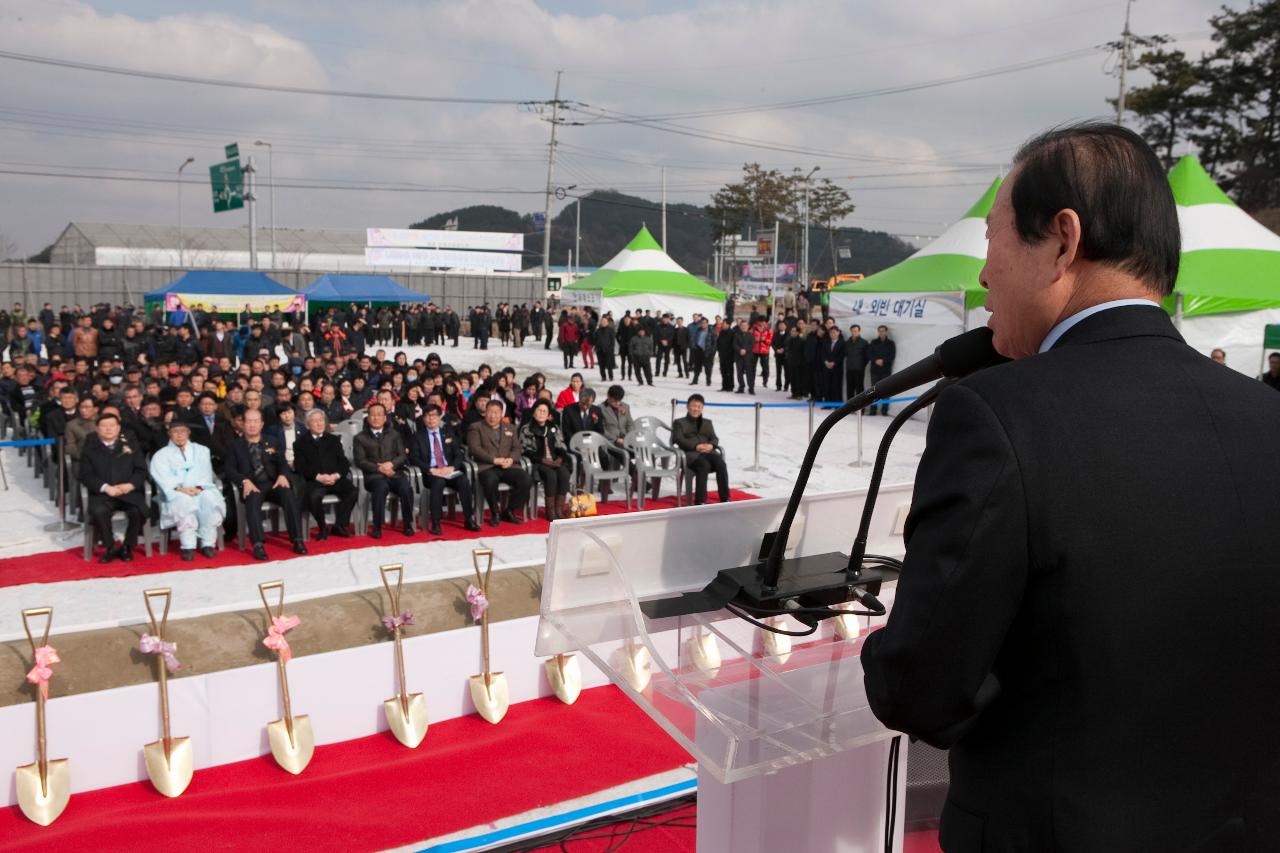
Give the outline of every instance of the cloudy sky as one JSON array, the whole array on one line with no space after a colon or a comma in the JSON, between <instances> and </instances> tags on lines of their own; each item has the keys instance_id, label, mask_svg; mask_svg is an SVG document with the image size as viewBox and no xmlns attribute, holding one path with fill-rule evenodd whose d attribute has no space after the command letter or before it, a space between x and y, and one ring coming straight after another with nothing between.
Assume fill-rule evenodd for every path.
<instances>
[{"instance_id":1,"label":"cloudy sky","mask_svg":"<svg viewBox=\"0 0 1280 853\"><path fill-rule=\"evenodd\" d=\"M813 168L850 189L858 208L850 223L906 236L935 234L969 205L1028 134L1063 121L1104 115L1117 86L1101 44L1116 38L1124 22L1125 0L1083 1L1070 7L1048 0L876 0L790 0L771 3L655 0L435 0L428 2L293 0L220 0L216 2L0 0L0 51L106 67L304 89L512 102L551 100L557 70L563 70L561 98L576 104L559 133L556 185L619 190L657 199L662 166L667 167L668 199L699 204L750 160L785 170ZM230 141L252 154L255 139L273 143L278 227L395 227L464 204L494 203L525 212L542 209L549 125L535 108L514 103L455 103L289 93L154 80L0 57L0 237L26 255L50 243L69 220L172 224L178 215L178 164L192 156L182 188L186 224L242 225L245 212L212 213L206 171ZM1171 34L1192 55L1209 48L1207 20L1221 0L1142 0L1134 5L1134 32ZM267 224L265 148L259 148L261 223Z\"/></svg>"}]
</instances>

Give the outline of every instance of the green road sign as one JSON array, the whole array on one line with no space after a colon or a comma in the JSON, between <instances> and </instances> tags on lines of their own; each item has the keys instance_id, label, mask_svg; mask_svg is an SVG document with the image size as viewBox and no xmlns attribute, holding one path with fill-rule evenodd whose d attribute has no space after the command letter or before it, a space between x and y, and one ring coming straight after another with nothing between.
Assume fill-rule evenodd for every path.
<instances>
[{"instance_id":1,"label":"green road sign","mask_svg":"<svg viewBox=\"0 0 1280 853\"><path fill-rule=\"evenodd\" d=\"M238 159L239 155L238 150L238 143L232 143L225 146L225 155L227 159Z\"/></svg>"},{"instance_id":2,"label":"green road sign","mask_svg":"<svg viewBox=\"0 0 1280 853\"><path fill-rule=\"evenodd\" d=\"M238 159L233 159L210 167L210 173L214 213L244 208L244 184L243 173Z\"/></svg>"},{"instance_id":3,"label":"green road sign","mask_svg":"<svg viewBox=\"0 0 1280 853\"><path fill-rule=\"evenodd\" d=\"M1264 348L1271 349L1280 349L1280 324L1270 324L1265 327L1264 334Z\"/></svg>"}]
</instances>

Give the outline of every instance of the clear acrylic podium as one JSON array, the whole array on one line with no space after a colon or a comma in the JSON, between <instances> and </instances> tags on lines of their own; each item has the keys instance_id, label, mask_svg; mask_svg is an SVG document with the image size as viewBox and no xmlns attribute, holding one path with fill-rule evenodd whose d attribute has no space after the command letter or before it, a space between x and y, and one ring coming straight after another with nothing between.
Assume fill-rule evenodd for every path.
<instances>
[{"instance_id":1,"label":"clear acrylic podium","mask_svg":"<svg viewBox=\"0 0 1280 853\"><path fill-rule=\"evenodd\" d=\"M640 601L702 588L722 569L754 560L765 532L777 528L786 500L776 499L563 521L551 525L536 653L543 656L580 651L697 760L699 785L698 851L870 851L883 849L889 732L875 718L866 704L860 657L861 638L876 622L865 617L845 617L846 640L828 619L813 636L780 641L725 611L652 621L640 611ZM865 491L816 495L802 501L786 556L848 551L860 517ZM910 485L882 488L871 528L869 553L901 555L901 525L910 501ZM906 749L903 743L898 784L898 824L903 816ZM889 606L894 592L889 585L879 597ZM792 631L805 627L788 619L780 624Z\"/></svg>"}]
</instances>

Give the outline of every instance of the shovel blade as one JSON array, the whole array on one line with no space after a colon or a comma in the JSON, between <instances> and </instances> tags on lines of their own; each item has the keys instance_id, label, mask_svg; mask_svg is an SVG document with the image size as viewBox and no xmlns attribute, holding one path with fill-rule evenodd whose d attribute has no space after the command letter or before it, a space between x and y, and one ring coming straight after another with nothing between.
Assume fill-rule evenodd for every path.
<instances>
[{"instance_id":1,"label":"shovel blade","mask_svg":"<svg viewBox=\"0 0 1280 853\"><path fill-rule=\"evenodd\" d=\"M185 791L192 779L194 766L192 745L188 737L170 738L170 752L166 760L163 739L145 745L143 749L148 776L157 790L166 797L177 797Z\"/></svg>"},{"instance_id":2,"label":"shovel blade","mask_svg":"<svg viewBox=\"0 0 1280 853\"><path fill-rule=\"evenodd\" d=\"M692 637L685 643L689 656L698 670L705 675L713 677L717 674L722 662L719 647L714 635L709 633Z\"/></svg>"},{"instance_id":3,"label":"shovel blade","mask_svg":"<svg viewBox=\"0 0 1280 853\"><path fill-rule=\"evenodd\" d=\"M68 804L71 791L69 761L65 759L47 761L47 784L42 785L38 762L16 768L15 776L17 799L22 812L31 821L42 826L48 826L59 817Z\"/></svg>"},{"instance_id":4,"label":"shovel blade","mask_svg":"<svg viewBox=\"0 0 1280 853\"><path fill-rule=\"evenodd\" d=\"M555 695L563 702L570 705L574 703L579 696L582 688L582 679L581 670L576 655L563 655L545 661L545 670L550 685Z\"/></svg>"},{"instance_id":5,"label":"shovel blade","mask_svg":"<svg viewBox=\"0 0 1280 853\"><path fill-rule=\"evenodd\" d=\"M651 678L651 658L647 648L643 646L624 646L621 651L622 657L621 673L629 686L636 692L643 692L649 685Z\"/></svg>"},{"instance_id":6,"label":"shovel blade","mask_svg":"<svg viewBox=\"0 0 1280 853\"><path fill-rule=\"evenodd\" d=\"M308 714L292 717L293 736L292 740L284 719L268 723L267 729L272 755L282 768L295 775L300 774L306 767L312 758L314 750L314 736Z\"/></svg>"},{"instance_id":7,"label":"shovel blade","mask_svg":"<svg viewBox=\"0 0 1280 853\"><path fill-rule=\"evenodd\" d=\"M419 746L425 737L428 727L428 717L426 699L421 693L409 694L407 714L399 696L384 701L384 711L390 730L399 742L411 749Z\"/></svg>"},{"instance_id":8,"label":"shovel blade","mask_svg":"<svg viewBox=\"0 0 1280 853\"><path fill-rule=\"evenodd\" d=\"M769 630L760 629L763 650L768 657L775 658L780 663L785 663L790 657L792 650L792 639L789 635L779 634ZM765 620L771 626L785 629L786 625L785 621L779 618Z\"/></svg>"},{"instance_id":9,"label":"shovel blade","mask_svg":"<svg viewBox=\"0 0 1280 853\"><path fill-rule=\"evenodd\" d=\"M470 691L473 703L481 716L490 723L497 724L503 719L509 707L509 693L505 673L490 673L488 686L483 675L470 676Z\"/></svg>"},{"instance_id":10,"label":"shovel blade","mask_svg":"<svg viewBox=\"0 0 1280 853\"><path fill-rule=\"evenodd\" d=\"M833 618L832 621L836 633L842 640L850 640L857 639L860 635L861 628L858 616L851 614L844 614Z\"/></svg>"}]
</instances>

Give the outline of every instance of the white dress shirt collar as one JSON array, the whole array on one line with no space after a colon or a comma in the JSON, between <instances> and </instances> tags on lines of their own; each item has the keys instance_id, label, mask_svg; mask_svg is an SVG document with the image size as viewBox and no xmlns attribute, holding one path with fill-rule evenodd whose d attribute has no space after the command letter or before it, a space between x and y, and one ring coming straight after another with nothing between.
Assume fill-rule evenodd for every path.
<instances>
[{"instance_id":1,"label":"white dress shirt collar","mask_svg":"<svg viewBox=\"0 0 1280 853\"><path fill-rule=\"evenodd\" d=\"M1061 321L1052 328L1039 347L1038 352L1043 353L1049 351L1067 331L1085 319L1093 315L1112 308L1128 306L1140 306L1159 307L1158 303L1152 299L1131 298L1108 301L1088 307L1072 315Z\"/></svg>"}]
</instances>

